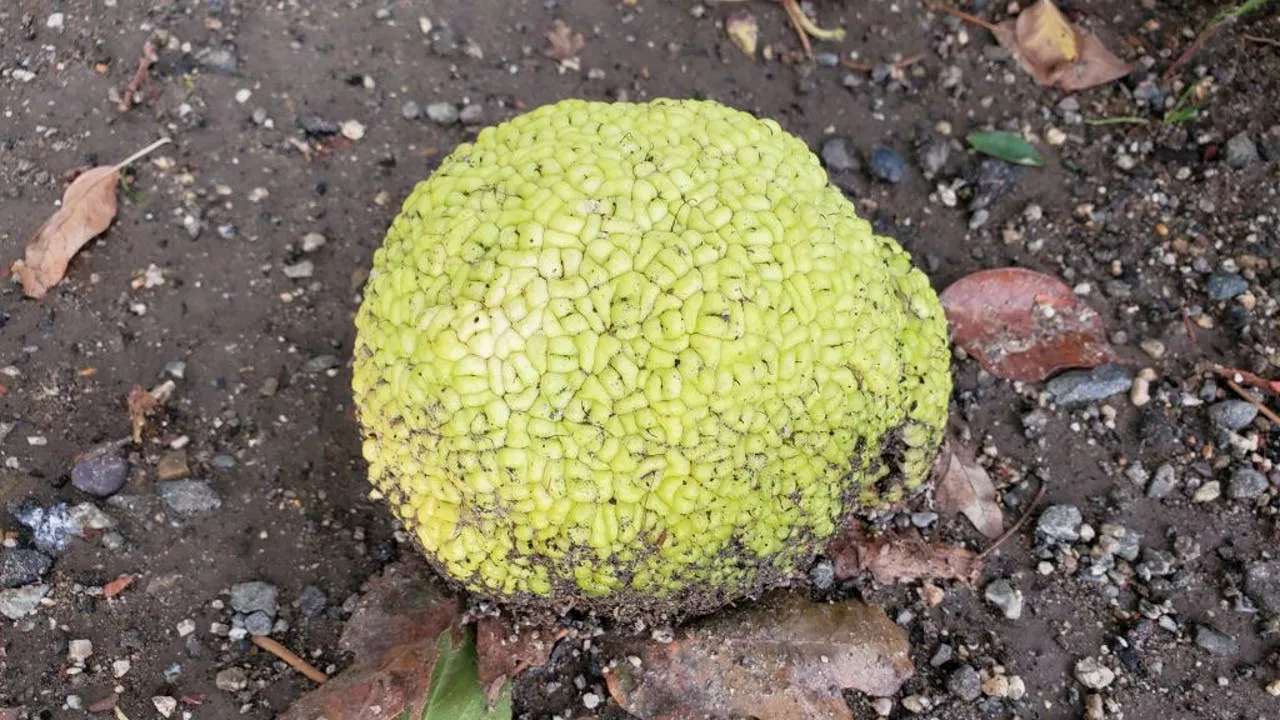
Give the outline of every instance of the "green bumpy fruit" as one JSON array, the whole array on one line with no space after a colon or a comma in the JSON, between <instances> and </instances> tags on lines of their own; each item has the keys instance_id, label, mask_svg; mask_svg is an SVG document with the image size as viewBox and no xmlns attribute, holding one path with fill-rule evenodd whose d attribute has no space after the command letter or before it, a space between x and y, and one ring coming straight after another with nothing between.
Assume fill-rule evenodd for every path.
<instances>
[{"instance_id":1,"label":"green bumpy fruit","mask_svg":"<svg viewBox=\"0 0 1280 720\"><path fill-rule=\"evenodd\" d=\"M569 100L547 105L480 132L474 142L460 145L407 199L377 252L357 319L353 386L371 480L442 573L475 592L528 607L687 612L704 610L796 575L845 518L881 508L923 482L940 442L951 388L945 316L927 279L893 239L877 236L828 178L810 148L776 124L710 101L659 100L643 104Z\"/></svg>"}]
</instances>

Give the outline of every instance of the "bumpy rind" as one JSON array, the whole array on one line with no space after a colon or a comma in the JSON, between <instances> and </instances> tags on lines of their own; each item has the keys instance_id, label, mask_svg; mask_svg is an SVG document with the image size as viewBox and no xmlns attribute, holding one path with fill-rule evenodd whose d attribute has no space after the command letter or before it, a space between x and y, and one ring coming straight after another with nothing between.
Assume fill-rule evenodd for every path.
<instances>
[{"instance_id":1,"label":"bumpy rind","mask_svg":"<svg viewBox=\"0 0 1280 720\"><path fill-rule=\"evenodd\" d=\"M357 319L353 385L371 480L437 566L472 591L547 607L713 606L794 574L846 516L884 506L923 481L942 435L951 383L944 314L928 281L894 240L876 235L827 177L811 150L776 124L709 101L661 100L640 104L569 100L542 107L481 132L473 143L460 145L408 198L377 253Z\"/></svg>"}]
</instances>

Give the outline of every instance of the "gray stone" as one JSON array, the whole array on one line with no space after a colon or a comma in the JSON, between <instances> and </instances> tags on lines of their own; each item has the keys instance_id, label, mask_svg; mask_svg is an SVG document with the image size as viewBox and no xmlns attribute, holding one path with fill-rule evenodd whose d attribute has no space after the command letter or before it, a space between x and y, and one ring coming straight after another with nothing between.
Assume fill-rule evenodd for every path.
<instances>
[{"instance_id":1,"label":"gray stone","mask_svg":"<svg viewBox=\"0 0 1280 720\"><path fill-rule=\"evenodd\" d=\"M1063 407L1079 406L1103 400L1109 397L1126 392L1131 388L1133 381L1129 370L1117 364L1106 364L1089 370L1073 370L1061 373L1048 381L1045 385L1046 392L1053 397L1055 403Z\"/></svg>"},{"instance_id":2,"label":"gray stone","mask_svg":"<svg viewBox=\"0 0 1280 720\"><path fill-rule=\"evenodd\" d=\"M1216 273L1208 276L1205 280L1205 288L1208 298L1213 301L1226 301L1241 295L1248 291L1249 287L1248 281L1239 275L1230 273Z\"/></svg>"},{"instance_id":3,"label":"gray stone","mask_svg":"<svg viewBox=\"0 0 1280 720\"><path fill-rule=\"evenodd\" d=\"M403 103L401 110L402 117L407 120L414 120L418 118L422 112L419 104L412 100L410 100Z\"/></svg>"},{"instance_id":4,"label":"gray stone","mask_svg":"<svg viewBox=\"0 0 1280 720\"><path fill-rule=\"evenodd\" d=\"M210 46L198 50L194 56L199 66L213 73L235 77L238 73L238 58L234 46L226 46L214 47Z\"/></svg>"},{"instance_id":5,"label":"gray stone","mask_svg":"<svg viewBox=\"0 0 1280 720\"><path fill-rule=\"evenodd\" d=\"M1227 141L1225 153L1225 161L1228 166L1234 169L1241 169L1257 161L1259 156L1257 147L1253 140L1247 132L1240 132Z\"/></svg>"},{"instance_id":6,"label":"gray stone","mask_svg":"<svg viewBox=\"0 0 1280 720\"><path fill-rule=\"evenodd\" d=\"M341 124L313 113L300 116L297 121L300 128L309 135L322 136L326 136L335 135L341 132Z\"/></svg>"},{"instance_id":7,"label":"gray stone","mask_svg":"<svg viewBox=\"0 0 1280 720\"><path fill-rule=\"evenodd\" d=\"M248 678L246 673L239 668L227 668L218 672L215 678L215 686L220 690L227 692L238 692L245 689L248 684Z\"/></svg>"},{"instance_id":8,"label":"gray stone","mask_svg":"<svg viewBox=\"0 0 1280 720\"><path fill-rule=\"evenodd\" d=\"M1137 568L1140 575L1147 577L1163 577L1173 573L1176 566L1175 556L1168 552L1148 547L1143 549L1142 556L1142 561Z\"/></svg>"},{"instance_id":9,"label":"gray stone","mask_svg":"<svg viewBox=\"0 0 1280 720\"><path fill-rule=\"evenodd\" d=\"M948 691L967 702L971 702L978 699L982 694L982 682L978 671L969 664L962 664L949 675L946 685Z\"/></svg>"},{"instance_id":10,"label":"gray stone","mask_svg":"<svg viewBox=\"0 0 1280 720\"><path fill-rule=\"evenodd\" d=\"M306 617L313 617L317 616L324 611L328 603L328 599L325 593L319 587L312 585L308 585L303 587L299 594L297 601L297 606L300 612Z\"/></svg>"},{"instance_id":11,"label":"gray stone","mask_svg":"<svg viewBox=\"0 0 1280 720\"><path fill-rule=\"evenodd\" d=\"M946 165L950 151L950 145L945 139L935 139L923 145L918 152L918 161L922 170L926 177L931 177L937 174Z\"/></svg>"},{"instance_id":12,"label":"gray stone","mask_svg":"<svg viewBox=\"0 0 1280 720\"><path fill-rule=\"evenodd\" d=\"M829 172L857 171L861 164L857 156L857 152L849 138L841 136L836 136L825 139L820 150L820 155L823 163Z\"/></svg>"},{"instance_id":13,"label":"gray stone","mask_svg":"<svg viewBox=\"0 0 1280 720\"><path fill-rule=\"evenodd\" d=\"M1006 619L1015 620L1020 618L1023 608L1023 594L1006 579L999 579L990 583L986 588L984 594L985 599L1003 612Z\"/></svg>"},{"instance_id":14,"label":"gray stone","mask_svg":"<svg viewBox=\"0 0 1280 720\"><path fill-rule=\"evenodd\" d=\"M1246 568L1244 587L1246 594L1261 608L1269 613L1280 614L1280 559L1264 562L1255 562Z\"/></svg>"},{"instance_id":15,"label":"gray stone","mask_svg":"<svg viewBox=\"0 0 1280 720\"><path fill-rule=\"evenodd\" d=\"M260 581L250 581L236 584L231 588L230 597L230 604L233 610L246 615L256 612L262 612L273 619L278 611L278 590L274 585Z\"/></svg>"},{"instance_id":16,"label":"gray stone","mask_svg":"<svg viewBox=\"0 0 1280 720\"><path fill-rule=\"evenodd\" d=\"M822 590L828 590L834 583L835 577L834 564L829 560L824 558L814 563L810 568L808 574L810 583L815 589Z\"/></svg>"},{"instance_id":17,"label":"gray stone","mask_svg":"<svg viewBox=\"0 0 1280 720\"><path fill-rule=\"evenodd\" d=\"M1052 542L1074 542L1080 538L1080 528L1083 523L1082 515L1078 507L1071 505L1054 505L1046 508L1038 519L1036 527L1037 534Z\"/></svg>"},{"instance_id":18,"label":"gray stone","mask_svg":"<svg viewBox=\"0 0 1280 720\"><path fill-rule=\"evenodd\" d=\"M934 667L940 667L951 661L954 654L954 649L952 645L943 643L937 649L930 660L930 665Z\"/></svg>"},{"instance_id":19,"label":"gray stone","mask_svg":"<svg viewBox=\"0 0 1280 720\"><path fill-rule=\"evenodd\" d=\"M50 569L53 560L48 556L35 550L27 548L6 548L0 550L0 588L14 588L31 584L38 582Z\"/></svg>"},{"instance_id":20,"label":"gray stone","mask_svg":"<svg viewBox=\"0 0 1280 720\"><path fill-rule=\"evenodd\" d=\"M481 124L484 118L484 110L483 105L476 103L464 106L461 110L459 116L460 121L465 125L471 126Z\"/></svg>"},{"instance_id":21,"label":"gray stone","mask_svg":"<svg viewBox=\"0 0 1280 720\"><path fill-rule=\"evenodd\" d=\"M271 634L274 623L271 617L263 612L253 612L245 617L243 623L244 628L250 635L259 636L266 636Z\"/></svg>"},{"instance_id":22,"label":"gray stone","mask_svg":"<svg viewBox=\"0 0 1280 720\"><path fill-rule=\"evenodd\" d=\"M1238 500L1255 499L1268 489L1270 483L1265 476L1251 468L1238 468L1233 473L1228 482L1228 496Z\"/></svg>"},{"instance_id":23,"label":"gray stone","mask_svg":"<svg viewBox=\"0 0 1280 720\"><path fill-rule=\"evenodd\" d=\"M910 515L911 522L915 527L923 529L930 527L938 520L938 514L933 512L917 512Z\"/></svg>"},{"instance_id":24,"label":"gray stone","mask_svg":"<svg viewBox=\"0 0 1280 720\"><path fill-rule=\"evenodd\" d=\"M83 529L71 514L66 503L59 503L46 508L33 504L21 505L12 512L16 520L32 530L32 538L37 549L49 555L57 555L66 550L73 536L80 535Z\"/></svg>"},{"instance_id":25,"label":"gray stone","mask_svg":"<svg viewBox=\"0 0 1280 720\"><path fill-rule=\"evenodd\" d=\"M427 117L433 122L442 125L451 125L460 121L460 112L455 104L447 102L435 102L427 105L426 110Z\"/></svg>"},{"instance_id":26,"label":"gray stone","mask_svg":"<svg viewBox=\"0 0 1280 720\"><path fill-rule=\"evenodd\" d=\"M869 164L869 172L873 178L892 184L898 184L905 177L906 169L906 162L900 154L891 148L877 145L872 152Z\"/></svg>"},{"instance_id":27,"label":"gray stone","mask_svg":"<svg viewBox=\"0 0 1280 720\"><path fill-rule=\"evenodd\" d=\"M210 460L210 464L214 467L220 469L231 469L235 467L237 462L233 455L219 454L213 456Z\"/></svg>"},{"instance_id":28,"label":"gray stone","mask_svg":"<svg viewBox=\"0 0 1280 720\"><path fill-rule=\"evenodd\" d=\"M1176 472L1171 464L1164 464L1157 469L1153 478L1148 486L1146 493L1147 497L1154 499L1162 499L1168 496L1176 489L1177 481Z\"/></svg>"},{"instance_id":29,"label":"gray stone","mask_svg":"<svg viewBox=\"0 0 1280 720\"><path fill-rule=\"evenodd\" d=\"M283 266L282 270L284 275L291 279L306 279L313 276L315 268L314 263L310 260L304 260Z\"/></svg>"},{"instance_id":30,"label":"gray stone","mask_svg":"<svg viewBox=\"0 0 1280 720\"><path fill-rule=\"evenodd\" d=\"M130 467L127 460L115 450L92 454L76 464L71 473L72 485L83 492L96 497L107 497L119 491L127 481Z\"/></svg>"},{"instance_id":31,"label":"gray stone","mask_svg":"<svg viewBox=\"0 0 1280 720\"><path fill-rule=\"evenodd\" d=\"M0 614L11 620L19 620L33 613L38 609L40 602L49 592L49 586L44 584L33 584L13 589L0 590Z\"/></svg>"},{"instance_id":32,"label":"gray stone","mask_svg":"<svg viewBox=\"0 0 1280 720\"><path fill-rule=\"evenodd\" d=\"M840 58L839 54L831 52L820 52L815 54L815 62L820 67L835 67L839 65Z\"/></svg>"},{"instance_id":33,"label":"gray stone","mask_svg":"<svg viewBox=\"0 0 1280 720\"><path fill-rule=\"evenodd\" d=\"M340 366L341 362L335 355L320 355L312 358L303 365L302 371L308 374L312 374L326 371Z\"/></svg>"},{"instance_id":34,"label":"gray stone","mask_svg":"<svg viewBox=\"0 0 1280 720\"><path fill-rule=\"evenodd\" d=\"M1211 422L1222 429L1233 431L1238 431L1248 426L1256 418L1258 411L1254 405L1244 400L1232 399L1215 403L1208 408L1208 415Z\"/></svg>"},{"instance_id":35,"label":"gray stone","mask_svg":"<svg viewBox=\"0 0 1280 720\"><path fill-rule=\"evenodd\" d=\"M1196 627L1194 639L1196 644L1215 655L1225 655L1234 651L1237 647L1236 639L1210 626L1201 624Z\"/></svg>"},{"instance_id":36,"label":"gray stone","mask_svg":"<svg viewBox=\"0 0 1280 720\"><path fill-rule=\"evenodd\" d=\"M160 483L158 493L161 500L169 510L181 516L193 516L209 512L220 508L222 504L221 498L207 482L195 480L177 480Z\"/></svg>"},{"instance_id":37,"label":"gray stone","mask_svg":"<svg viewBox=\"0 0 1280 720\"><path fill-rule=\"evenodd\" d=\"M1094 657L1090 656L1078 661L1074 668L1074 676L1082 685L1092 690L1100 690L1109 686L1115 680L1115 674L1111 669L1104 665Z\"/></svg>"}]
</instances>

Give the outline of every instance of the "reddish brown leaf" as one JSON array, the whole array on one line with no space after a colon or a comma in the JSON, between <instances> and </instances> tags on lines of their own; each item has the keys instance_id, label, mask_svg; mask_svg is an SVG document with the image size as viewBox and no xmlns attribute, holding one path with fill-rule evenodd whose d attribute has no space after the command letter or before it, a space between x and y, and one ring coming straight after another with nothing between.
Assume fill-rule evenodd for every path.
<instances>
[{"instance_id":1,"label":"reddish brown leaf","mask_svg":"<svg viewBox=\"0 0 1280 720\"><path fill-rule=\"evenodd\" d=\"M953 342L975 358L984 369L996 376L1015 381L1038 382L1061 369L1094 367L1114 360L1115 356L1107 340L1101 316L1084 303L1061 281L1030 270L1010 267L977 272L953 283L941 293L940 298L949 320Z\"/></svg>"},{"instance_id":2,"label":"reddish brown leaf","mask_svg":"<svg viewBox=\"0 0 1280 720\"><path fill-rule=\"evenodd\" d=\"M355 662L376 661L397 647L408 645L424 640L434 643L444 630L457 622L461 614L461 606L457 599L444 594L423 564L415 561L403 561L387 567L381 576L371 581L345 626L339 642L341 648L353 654Z\"/></svg>"},{"instance_id":3,"label":"reddish brown leaf","mask_svg":"<svg viewBox=\"0 0 1280 720\"><path fill-rule=\"evenodd\" d=\"M848 688L875 696L893 695L914 671L905 634L881 609L851 600L835 604L815 603L795 594L775 593L753 607L722 612L677 631L674 642L663 643L641 638L620 638L607 645L607 652L617 661L606 677L611 695L624 710L644 720L691 720L695 718L761 717L773 720L849 720L853 717L840 692Z\"/></svg>"},{"instance_id":4,"label":"reddish brown leaf","mask_svg":"<svg viewBox=\"0 0 1280 720\"><path fill-rule=\"evenodd\" d=\"M576 56L585 46L585 39L582 33L574 30L560 19L556 19L545 35L549 45L548 49L544 51L546 56L556 60L564 60Z\"/></svg>"},{"instance_id":5,"label":"reddish brown leaf","mask_svg":"<svg viewBox=\"0 0 1280 720\"><path fill-rule=\"evenodd\" d=\"M27 296L40 299L64 277L71 258L86 244L110 225L117 211L116 184L119 178L119 169L114 166L100 166L84 172L69 185L64 193L62 205L36 232L26 245L24 259L15 262L11 270L17 274Z\"/></svg>"},{"instance_id":6,"label":"reddish brown leaf","mask_svg":"<svg viewBox=\"0 0 1280 720\"><path fill-rule=\"evenodd\" d=\"M836 578L847 579L868 570L879 583L889 584L920 579L958 579L971 585L976 583L982 569L982 561L978 555L962 547L927 541L916 531L871 536L861 524L855 524L832 540L827 546L826 555L833 561Z\"/></svg>"},{"instance_id":7,"label":"reddish brown leaf","mask_svg":"<svg viewBox=\"0 0 1280 720\"><path fill-rule=\"evenodd\" d=\"M1040 0L1022 11L1018 16L994 27L993 32L998 42L1009 50L1021 66L1042 86L1057 86L1067 90L1080 90L1107 83L1128 75L1133 68L1113 54L1092 34L1069 22L1050 0Z\"/></svg>"},{"instance_id":8,"label":"reddish brown leaf","mask_svg":"<svg viewBox=\"0 0 1280 720\"><path fill-rule=\"evenodd\" d=\"M109 582L102 587L103 596L107 598L114 597L122 592L133 583L134 577L129 574L121 574L116 579Z\"/></svg>"},{"instance_id":9,"label":"reddish brown leaf","mask_svg":"<svg viewBox=\"0 0 1280 720\"><path fill-rule=\"evenodd\" d=\"M941 459L942 473L935 485L935 497L939 510L948 515L960 513L965 515L980 533L989 538L999 537L1003 531L1003 513L996 499L996 492L991 480L985 469L977 463L970 450L950 440Z\"/></svg>"},{"instance_id":10,"label":"reddish brown leaf","mask_svg":"<svg viewBox=\"0 0 1280 720\"><path fill-rule=\"evenodd\" d=\"M490 701L494 701L494 693L501 688L504 680L513 679L526 669L543 665L548 661L550 654L561 634L556 629L542 628L529 628L513 629L507 618L483 617L476 624L476 635L478 674L481 686L487 689Z\"/></svg>"},{"instance_id":11,"label":"reddish brown leaf","mask_svg":"<svg viewBox=\"0 0 1280 720\"><path fill-rule=\"evenodd\" d=\"M461 606L457 599L446 596L433 580L430 571L417 561L404 561L388 567L381 576L371 581L343 631L339 646L354 655L354 664L293 704L281 720L311 720L322 717L332 720L388 720L409 709L413 718L420 717L424 709L439 648L437 642L442 633L461 622Z\"/></svg>"}]
</instances>

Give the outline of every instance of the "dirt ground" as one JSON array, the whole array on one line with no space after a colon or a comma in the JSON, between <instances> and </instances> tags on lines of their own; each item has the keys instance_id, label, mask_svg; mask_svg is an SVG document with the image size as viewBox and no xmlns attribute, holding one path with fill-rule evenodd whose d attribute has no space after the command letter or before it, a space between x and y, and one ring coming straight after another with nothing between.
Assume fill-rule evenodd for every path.
<instances>
[{"instance_id":1,"label":"dirt ground","mask_svg":"<svg viewBox=\"0 0 1280 720\"><path fill-rule=\"evenodd\" d=\"M0 482L7 552L32 548L37 538L16 518L63 503L105 513L38 573L49 592L30 614L0 625L0 706L24 706L23 718L77 718L113 692L128 718L156 717L153 696L173 696L192 718L272 718L312 685L236 634L229 589L255 579L279 589L274 637L326 670L344 667L335 642L360 586L403 552L388 513L368 497L348 386L353 317L369 260L400 201L449 149L484 125L557 98L709 97L774 119L819 149L828 136L846 136L864 159L881 144L908 161L904 180L891 185L855 168L831 173L864 213L912 252L938 289L977 269L1019 264L1062 278L1102 313L1129 375L1151 366L1150 402L1139 407L1124 393L1069 409L1047 404L1041 386L1002 382L956 359L955 424L989 455L1009 519L1020 515L1042 482L1048 494L1025 529L993 556L977 589L951 584L941 605L923 604L915 587L852 582L833 591L884 604L910 635L917 672L890 707L893 718L1261 718L1277 713L1277 589L1256 578L1276 549L1275 428L1262 417L1232 430L1206 409L1234 394L1195 369L1205 360L1278 376L1276 250L1280 243L1280 49L1240 34L1280 39L1275 5L1222 32L1177 74L1179 84L1207 76L1209 95L1198 119L1162 126L1163 101L1178 95L1159 75L1219 8L1214 3L1104 0L1063 5L1138 69L1127 80L1073 95L1036 86L981 29L932 12L915 0L819 3L820 22L849 28L847 40L817 47L882 66L873 71L748 59L725 38L721 22L736 7L670 0L607 2L284 0L10 0L0 5L0 242L7 264L51 211L75 171L119 160L163 135L175 142L137 165L114 226L76 258L65 282L38 303L7 282L0 294ZM93 498L70 481L77 454L130 433L124 397L171 379L176 386L158 439L127 450L129 481L110 499ZM979 167L961 141L967 131L987 126L1026 131L1050 157L1047 167L1026 171L977 218L950 190ZM627 717L608 701L588 710L584 695L605 697L598 658L571 647L521 685L517 710L529 718ZM1033 528L1046 505L1075 505L1095 536L1046 548ZM547 59L543 34L557 17L587 36L578 64ZM798 46L778 6L755 1L763 43L790 52ZM116 108L148 39L157 38L158 60L128 113ZM1142 560L1114 557L1099 541L1108 522L1141 534ZM1005 578L1024 596L1022 617L1011 620L984 598L983 587ZM961 518L940 518L927 534L978 548L986 542ZM1270 481L1258 494L1234 498L1232 475L1253 466ZM1075 667L1093 657L1116 676L1105 687L1089 689ZM1147 477L1168 463L1178 484L1166 498L1149 497ZM946 162L928 180L917 148L932 143L950 148ZM185 501L161 489L183 461L191 473ZM100 588L123 573L136 576L127 591L107 599ZM1009 9L982 0L967 9L997 20ZM859 717L874 715L870 698L849 697ZM1144 117L1146 124L1090 124L1090 119ZM998 686L1017 675L1026 694Z\"/></svg>"}]
</instances>

